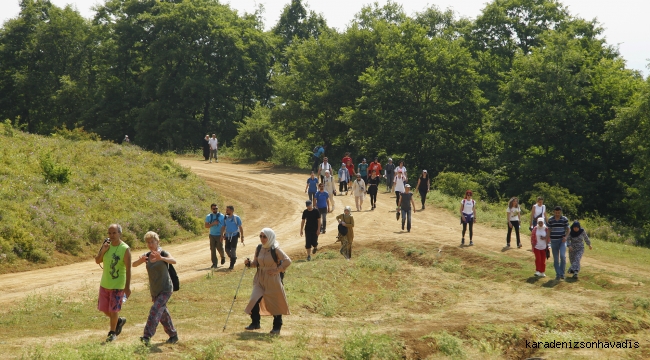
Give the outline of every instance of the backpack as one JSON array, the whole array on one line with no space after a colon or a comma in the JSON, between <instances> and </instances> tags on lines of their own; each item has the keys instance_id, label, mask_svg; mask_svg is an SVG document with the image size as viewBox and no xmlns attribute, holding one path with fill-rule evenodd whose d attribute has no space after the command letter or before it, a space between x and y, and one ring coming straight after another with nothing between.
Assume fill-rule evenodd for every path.
<instances>
[{"instance_id":1,"label":"backpack","mask_svg":"<svg viewBox=\"0 0 650 360\"><path fill-rule=\"evenodd\" d=\"M282 264L278 260L278 258L276 253L276 249L275 247L271 247L271 255L274 261L278 266ZM256 249L255 256L257 258L262 248L262 244L259 244ZM283 284L284 272L280 272L281 283L282 282Z\"/></svg>"},{"instance_id":2,"label":"backpack","mask_svg":"<svg viewBox=\"0 0 650 360\"><path fill-rule=\"evenodd\" d=\"M348 231L348 229L345 225L341 224L339 224L338 227L338 232L343 236L347 235Z\"/></svg>"},{"instance_id":3,"label":"backpack","mask_svg":"<svg viewBox=\"0 0 650 360\"><path fill-rule=\"evenodd\" d=\"M180 285L178 276L176 271L172 264L167 264L168 266L168 271L172 284L173 290L174 292L179 290L180 289ZM148 252L146 255L147 259L151 253L152 252ZM161 256L165 256L167 255L163 255L163 251L161 251ZM165 254L169 255L169 254L165 252Z\"/></svg>"},{"instance_id":4,"label":"backpack","mask_svg":"<svg viewBox=\"0 0 650 360\"><path fill-rule=\"evenodd\" d=\"M315 153L319 151L320 145L317 145L313 150L312 152Z\"/></svg>"}]
</instances>

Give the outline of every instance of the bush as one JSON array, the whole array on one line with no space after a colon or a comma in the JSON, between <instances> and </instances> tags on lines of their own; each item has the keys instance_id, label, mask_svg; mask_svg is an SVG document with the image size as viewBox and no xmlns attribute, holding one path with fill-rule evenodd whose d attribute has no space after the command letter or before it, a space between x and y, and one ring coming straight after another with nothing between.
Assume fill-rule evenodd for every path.
<instances>
[{"instance_id":1,"label":"bush","mask_svg":"<svg viewBox=\"0 0 650 360\"><path fill-rule=\"evenodd\" d=\"M423 337L423 339L435 339L435 344L439 351L446 355L452 357L459 358L466 357L462 347L463 344L462 340L453 335L450 334L445 331L439 334L431 334Z\"/></svg>"},{"instance_id":2,"label":"bush","mask_svg":"<svg viewBox=\"0 0 650 360\"><path fill-rule=\"evenodd\" d=\"M433 184L434 188L439 190L442 193L450 196L459 197L463 197L468 189L473 191L475 200L485 197L485 192L482 186L476 181L472 175L454 172L440 172L433 180Z\"/></svg>"},{"instance_id":3,"label":"bush","mask_svg":"<svg viewBox=\"0 0 650 360\"><path fill-rule=\"evenodd\" d=\"M125 223L125 227L135 234L136 239L141 240L148 231L153 231L157 233L161 239L169 239L178 234L178 231L171 226L164 215L158 214L150 215L152 214L136 213L131 220Z\"/></svg>"},{"instance_id":4,"label":"bush","mask_svg":"<svg viewBox=\"0 0 650 360\"><path fill-rule=\"evenodd\" d=\"M55 129L55 131L52 135L52 137L60 137L69 140L76 141L80 141L84 140L89 141L100 141L101 137L98 134L90 132L86 132L82 127L75 128L70 130L69 131L65 125L60 129Z\"/></svg>"},{"instance_id":5,"label":"bush","mask_svg":"<svg viewBox=\"0 0 650 360\"><path fill-rule=\"evenodd\" d=\"M542 196L547 207L547 212L551 217L552 213L552 209L556 206L561 206L563 210L563 214L567 216L576 216L581 202L581 197L570 193L569 190L558 185L552 186L546 183L535 183L533 191L529 192L529 203L531 204L536 203L538 196Z\"/></svg>"},{"instance_id":6,"label":"bush","mask_svg":"<svg viewBox=\"0 0 650 360\"><path fill-rule=\"evenodd\" d=\"M310 163L311 153L304 142L279 135L277 135L274 147L273 148L273 154L270 159L273 164L294 167L302 169L306 169L310 167Z\"/></svg>"},{"instance_id":7,"label":"bush","mask_svg":"<svg viewBox=\"0 0 650 360\"><path fill-rule=\"evenodd\" d=\"M182 205L176 204L169 204L169 211L172 218L174 220L184 229L197 235L201 234L204 228L202 220L195 217Z\"/></svg>"},{"instance_id":8,"label":"bush","mask_svg":"<svg viewBox=\"0 0 650 360\"><path fill-rule=\"evenodd\" d=\"M264 160L268 159L272 156L275 143L272 133L272 125L270 121L270 109L258 106L254 110L250 117L246 118L238 127L238 134L233 141L237 150L242 156L259 160Z\"/></svg>"},{"instance_id":9,"label":"bush","mask_svg":"<svg viewBox=\"0 0 650 360\"><path fill-rule=\"evenodd\" d=\"M40 163L43 175L46 183L53 182L64 184L68 183L70 179L71 172L69 168L61 165L55 164L51 157L51 154L48 154L42 157Z\"/></svg>"},{"instance_id":10,"label":"bush","mask_svg":"<svg viewBox=\"0 0 650 360\"><path fill-rule=\"evenodd\" d=\"M345 340L343 344L343 358L347 360L359 360L382 359L402 359L401 348L398 342L387 335L372 334L368 332L358 330L345 335Z\"/></svg>"}]
</instances>

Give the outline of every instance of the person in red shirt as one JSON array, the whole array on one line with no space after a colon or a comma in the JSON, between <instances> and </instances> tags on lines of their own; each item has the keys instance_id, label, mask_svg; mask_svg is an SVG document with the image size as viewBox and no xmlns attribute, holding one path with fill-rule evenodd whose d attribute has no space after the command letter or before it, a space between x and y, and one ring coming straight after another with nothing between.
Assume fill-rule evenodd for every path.
<instances>
[{"instance_id":1,"label":"person in red shirt","mask_svg":"<svg viewBox=\"0 0 650 360\"><path fill-rule=\"evenodd\" d=\"M368 173L369 175L373 173L375 170L378 176L381 174L382 167L378 160L378 157L375 157L373 162L370 163L368 169Z\"/></svg>"},{"instance_id":2,"label":"person in red shirt","mask_svg":"<svg viewBox=\"0 0 650 360\"><path fill-rule=\"evenodd\" d=\"M350 157L350 153L348 152L346 152L344 157L342 159L342 163L347 165L346 166L347 168L348 161L352 162L352 158Z\"/></svg>"},{"instance_id":3,"label":"person in red shirt","mask_svg":"<svg viewBox=\"0 0 650 360\"><path fill-rule=\"evenodd\" d=\"M346 152L345 156L342 160L342 164L346 164L346 168L347 168L351 179L355 177L354 165L350 156L350 152Z\"/></svg>"}]
</instances>

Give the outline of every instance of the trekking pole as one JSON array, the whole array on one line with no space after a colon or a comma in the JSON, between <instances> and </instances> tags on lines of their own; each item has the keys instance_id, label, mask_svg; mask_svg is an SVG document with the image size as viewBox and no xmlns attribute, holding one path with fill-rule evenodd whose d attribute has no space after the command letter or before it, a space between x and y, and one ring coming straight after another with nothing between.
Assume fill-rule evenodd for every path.
<instances>
[{"instance_id":1,"label":"trekking pole","mask_svg":"<svg viewBox=\"0 0 650 360\"><path fill-rule=\"evenodd\" d=\"M225 331L230 314L234 305L235 300L236 300L239 289L240 288L243 277L247 268L247 266L245 266L241 276L240 281L233 299L230 310L229 310L226 321L223 328L222 332Z\"/></svg>"}]
</instances>

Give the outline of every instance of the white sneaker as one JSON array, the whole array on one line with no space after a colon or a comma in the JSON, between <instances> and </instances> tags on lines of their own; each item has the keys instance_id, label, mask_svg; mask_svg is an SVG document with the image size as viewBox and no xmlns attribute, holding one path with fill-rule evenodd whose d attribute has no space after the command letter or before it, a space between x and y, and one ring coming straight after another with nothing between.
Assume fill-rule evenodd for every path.
<instances>
[{"instance_id":1,"label":"white sneaker","mask_svg":"<svg viewBox=\"0 0 650 360\"><path fill-rule=\"evenodd\" d=\"M534 275L535 276L539 276L537 277L541 276L541 273L538 271L536 271Z\"/></svg>"},{"instance_id":2,"label":"white sneaker","mask_svg":"<svg viewBox=\"0 0 650 360\"><path fill-rule=\"evenodd\" d=\"M545 273L541 273L540 277L541 276L542 277L546 277Z\"/></svg>"}]
</instances>

